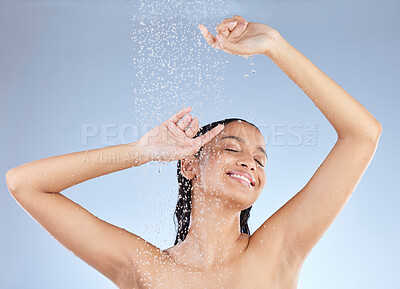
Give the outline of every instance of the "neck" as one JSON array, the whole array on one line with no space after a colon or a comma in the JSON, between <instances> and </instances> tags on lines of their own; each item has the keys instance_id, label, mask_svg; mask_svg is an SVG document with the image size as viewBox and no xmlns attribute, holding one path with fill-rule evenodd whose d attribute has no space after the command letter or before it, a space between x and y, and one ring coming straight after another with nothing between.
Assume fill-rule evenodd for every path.
<instances>
[{"instance_id":1,"label":"neck","mask_svg":"<svg viewBox=\"0 0 400 289\"><path fill-rule=\"evenodd\" d=\"M247 248L248 242L248 235L240 232L240 211L232 207L224 206L222 200L215 196L197 191L192 197L191 221L188 233L184 241L179 246L183 255L190 262L192 266L209 269L228 262L233 257L243 252Z\"/></svg>"}]
</instances>

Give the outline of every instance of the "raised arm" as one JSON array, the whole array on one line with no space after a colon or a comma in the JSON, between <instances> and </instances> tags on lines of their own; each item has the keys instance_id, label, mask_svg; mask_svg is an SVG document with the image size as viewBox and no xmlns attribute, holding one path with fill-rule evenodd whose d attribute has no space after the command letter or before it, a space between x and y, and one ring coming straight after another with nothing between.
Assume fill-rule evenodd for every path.
<instances>
[{"instance_id":1,"label":"raised arm","mask_svg":"<svg viewBox=\"0 0 400 289\"><path fill-rule=\"evenodd\" d=\"M67 188L90 179L135 166L151 161L169 161L178 159L197 150L223 128L218 127L204 136L195 140L189 139L198 131L198 120L194 119L193 125L186 129L191 122L190 115L177 124L191 108L185 108L160 125L152 129L137 141L133 143L51 157L21 165L8 171L6 177L8 187L12 195L21 206L45 229L63 245L84 261L104 275L118 286L132 286L137 278L137 269L140 265L147 264L153 260L148 256L156 256L159 261L163 256L161 250L134 234L101 220L76 203L59 193Z\"/></svg>"},{"instance_id":2,"label":"raised arm","mask_svg":"<svg viewBox=\"0 0 400 289\"><path fill-rule=\"evenodd\" d=\"M298 85L313 102L324 115L334 128L337 134L339 139L354 140L368 142L376 142L382 130L380 123L372 116L370 112L334 81L330 78L317 67L307 58L290 44L279 34L275 38L270 47L264 54L270 58L282 71Z\"/></svg>"},{"instance_id":3,"label":"raised arm","mask_svg":"<svg viewBox=\"0 0 400 289\"><path fill-rule=\"evenodd\" d=\"M358 102L342 88L313 64L313 63L285 40L278 31L264 24L245 21L242 17L236 15L232 18L224 19L217 27L218 34L214 37L203 24L198 26L209 44L230 54L246 56L258 54L266 55L290 78L298 85L315 104L325 116L335 129L340 139L348 138L353 139L364 140L372 138L375 140L382 129L380 124L369 112L369 111Z\"/></svg>"},{"instance_id":4,"label":"raised arm","mask_svg":"<svg viewBox=\"0 0 400 289\"><path fill-rule=\"evenodd\" d=\"M271 225L281 228L280 232L284 240L285 248L283 248L289 263L296 268L300 268L311 250L341 212L353 193L374 156L382 130L380 123L372 116L370 112L296 49L285 40L282 36L278 35L266 55L272 59L274 63L300 87L324 115L336 131L338 138L333 148L306 185L290 200L260 227L260 236L256 236L253 240L260 240L267 235Z\"/></svg>"},{"instance_id":5,"label":"raised arm","mask_svg":"<svg viewBox=\"0 0 400 289\"><path fill-rule=\"evenodd\" d=\"M9 189L13 194L21 192L27 187L38 191L50 193L58 193L70 187L85 181L91 179L135 166L140 166L148 161L142 153L137 143L126 144L114 146L86 151L76 152L47 158L30 162L14 168L7 172L6 178Z\"/></svg>"},{"instance_id":6,"label":"raised arm","mask_svg":"<svg viewBox=\"0 0 400 289\"><path fill-rule=\"evenodd\" d=\"M137 143L114 146L100 149L78 152L46 158L28 163L12 169L6 173L7 185L12 195L25 211L56 239L64 246L85 262L104 275L118 286L125 282L133 283L130 255L132 248L144 248L146 244L144 240L129 232L106 222L98 218L82 207L60 193L64 189L87 180L134 166L138 166L146 162ZM116 160L120 158L118 162L111 159Z\"/></svg>"},{"instance_id":7,"label":"raised arm","mask_svg":"<svg viewBox=\"0 0 400 289\"><path fill-rule=\"evenodd\" d=\"M225 20L217 26L218 35L214 37L203 25L199 26L207 42L214 47L235 55L249 55L260 54L268 56L277 66L299 86L321 111L332 125L338 135L338 139L334 147L309 181L300 191L265 222L251 237L251 246L265 248L266 255L268 251L265 240L275 239L275 245L280 247L287 264L296 270L300 268L308 254L339 214L351 196L374 155L382 129L380 123L358 102L342 88L320 70L308 59L286 41L275 29L263 24L248 22L238 15Z\"/></svg>"}]
</instances>

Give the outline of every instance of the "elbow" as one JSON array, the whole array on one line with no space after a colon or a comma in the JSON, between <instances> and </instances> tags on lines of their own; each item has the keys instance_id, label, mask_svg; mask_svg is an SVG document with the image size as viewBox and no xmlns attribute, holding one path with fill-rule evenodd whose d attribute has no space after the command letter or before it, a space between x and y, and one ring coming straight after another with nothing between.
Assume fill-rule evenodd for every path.
<instances>
[{"instance_id":1,"label":"elbow","mask_svg":"<svg viewBox=\"0 0 400 289\"><path fill-rule=\"evenodd\" d=\"M378 142L383 130L382 126L379 122L375 120L372 124L370 124L362 130L355 129L350 132L348 132L345 134L339 135L338 133L338 138L345 141L356 141L362 143L369 143L375 146Z\"/></svg>"},{"instance_id":2,"label":"elbow","mask_svg":"<svg viewBox=\"0 0 400 289\"><path fill-rule=\"evenodd\" d=\"M376 124L373 130L371 130L372 134L371 140L375 142L378 142L383 130L383 128L381 124L377 121L376 120Z\"/></svg>"},{"instance_id":3,"label":"elbow","mask_svg":"<svg viewBox=\"0 0 400 289\"><path fill-rule=\"evenodd\" d=\"M18 178L16 173L15 168L8 170L5 177L6 179L6 183L9 190L12 195L14 195L18 190L17 180Z\"/></svg>"},{"instance_id":4,"label":"elbow","mask_svg":"<svg viewBox=\"0 0 400 289\"><path fill-rule=\"evenodd\" d=\"M378 138L379 138L383 131L383 127L382 127L381 123L377 122L378 132Z\"/></svg>"}]
</instances>

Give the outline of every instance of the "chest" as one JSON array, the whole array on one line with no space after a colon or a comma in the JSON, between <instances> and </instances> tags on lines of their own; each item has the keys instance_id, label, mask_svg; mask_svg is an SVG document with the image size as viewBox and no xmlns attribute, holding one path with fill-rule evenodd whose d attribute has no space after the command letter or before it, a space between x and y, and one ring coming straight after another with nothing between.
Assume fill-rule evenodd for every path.
<instances>
[{"instance_id":1,"label":"chest","mask_svg":"<svg viewBox=\"0 0 400 289\"><path fill-rule=\"evenodd\" d=\"M276 289L281 289L285 288L290 289L295 288L295 286L290 286L289 278L285 281L281 280L282 273L277 271L280 270L273 261L269 262L258 262L256 258L244 258L233 263L207 272L197 271L187 267L175 263L167 262L163 264L161 262L156 266L150 266L144 270L140 270L135 286L120 288L123 289L143 289L147 288L160 289L181 289L185 288L192 289Z\"/></svg>"}]
</instances>

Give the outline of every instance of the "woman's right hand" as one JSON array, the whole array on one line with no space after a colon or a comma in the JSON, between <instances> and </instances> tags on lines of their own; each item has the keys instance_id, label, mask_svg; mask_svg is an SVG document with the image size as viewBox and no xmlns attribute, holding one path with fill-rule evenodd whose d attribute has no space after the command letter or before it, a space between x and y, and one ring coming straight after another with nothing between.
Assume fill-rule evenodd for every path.
<instances>
[{"instance_id":1,"label":"woman's right hand","mask_svg":"<svg viewBox=\"0 0 400 289\"><path fill-rule=\"evenodd\" d=\"M190 107L185 107L167 120L151 130L141 137L137 142L145 158L149 161L170 161L179 160L187 156L197 153L201 147L222 131L224 127L223 125L219 125L208 132L194 139L193 138L199 129L199 123L197 118L192 118L191 114L185 115L193 109Z\"/></svg>"}]
</instances>

